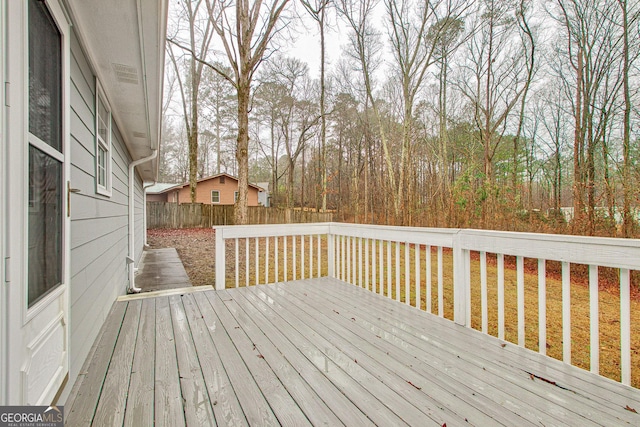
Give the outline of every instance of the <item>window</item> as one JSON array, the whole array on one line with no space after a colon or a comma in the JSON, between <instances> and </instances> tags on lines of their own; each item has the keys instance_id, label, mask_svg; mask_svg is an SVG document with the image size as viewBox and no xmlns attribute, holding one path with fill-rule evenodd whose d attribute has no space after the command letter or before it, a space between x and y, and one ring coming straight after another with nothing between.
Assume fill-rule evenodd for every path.
<instances>
[{"instance_id":1,"label":"window","mask_svg":"<svg viewBox=\"0 0 640 427\"><path fill-rule=\"evenodd\" d=\"M32 306L50 291L62 283L63 241L63 167L65 156L63 143L62 50L62 37L45 3L35 0L31 0L28 5L28 29L29 49L28 76L29 150L28 181L29 185L28 204L28 307Z\"/></svg>"},{"instance_id":2,"label":"window","mask_svg":"<svg viewBox=\"0 0 640 427\"><path fill-rule=\"evenodd\" d=\"M220 203L220 194L218 190L212 190L211 193L211 200L212 204L216 204Z\"/></svg>"},{"instance_id":3,"label":"window","mask_svg":"<svg viewBox=\"0 0 640 427\"><path fill-rule=\"evenodd\" d=\"M96 193L111 197L111 113L103 94L99 84L97 84L98 89L96 99Z\"/></svg>"},{"instance_id":4,"label":"window","mask_svg":"<svg viewBox=\"0 0 640 427\"><path fill-rule=\"evenodd\" d=\"M219 180L220 184L224 184L225 182L225 176L220 176Z\"/></svg>"},{"instance_id":5,"label":"window","mask_svg":"<svg viewBox=\"0 0 640 427\"><path fill-rule=\"evenodd\" d=\"M239 192L237 191L235 191L234 194L234 203L237 203L238 200L238 196Z\"/></svg>"}]
</instances>

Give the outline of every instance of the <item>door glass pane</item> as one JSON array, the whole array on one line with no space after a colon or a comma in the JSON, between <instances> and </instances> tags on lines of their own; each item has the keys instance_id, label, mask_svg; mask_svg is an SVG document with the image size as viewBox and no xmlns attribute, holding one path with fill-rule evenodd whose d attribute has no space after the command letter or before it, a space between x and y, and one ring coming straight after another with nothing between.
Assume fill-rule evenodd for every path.
<instances>
[{"instance_id":1,"label":"door glass pane","mask_svg":"<svg viewBox=\"0 0 640 427\"><path fill-rule=\"evenodd\" d=\"M44 2L35 0L29 0L29 132L59 151L62 151L62 125L61 60L61 36Z\"/></svg>"},{"instance_id":2,"label":"door glass pane","mask_svg":"<svg viewBox=\"0 0 640 427\"><path fill-rule=\"evenodd\" d=\"M62 282L62 196L61 192L62 184L62 164L31 145L29 151L29 209L28 232L28 306L32 305L50 290Z\"/></svg>"}]
</instances>

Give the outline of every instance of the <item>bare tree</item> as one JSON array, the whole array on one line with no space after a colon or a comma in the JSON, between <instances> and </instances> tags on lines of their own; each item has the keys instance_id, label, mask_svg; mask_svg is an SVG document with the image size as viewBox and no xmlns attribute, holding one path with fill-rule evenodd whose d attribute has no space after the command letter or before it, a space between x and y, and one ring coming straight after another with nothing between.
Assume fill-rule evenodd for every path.
<instances>
[{"instance_id":1,"label":"bare tree","mask_svg":"<svg viewBox=\"0 0 640 427\"><path fill-rule=\"evenodd\" d=\"M253 81L255 74L263 60L273 38L283 26L280 18L290 0L253 1L245 0L230 1L224 0L207 0L209 19L222 46L231 69L230 73L211 63L212 68L231 83L236 90L237 98L238 133L236 147L236 157L238 165L239 194L235 207L235 224L247 224L249 139L249 115Z\"/></svg>"},{"instance_id":2,"label":"bare tree","mask_svg":"<svg viewBox=\"0 0 640 427\"><path fill-rule=\"evenodd\" d=\"M320 34L320 80L319 111L321 123L320 136L320 166L322 207L322 211L326 211L327 207L327 180L326 151L326 119L325 96L325 58L326 54L325 43L325 31L327 24L327 9L331 3L331 0L315 0L313 3L308 0L302 0L302 4L312 17L317 23Z\"/></svg>"},{"instance_id":3,"label":"bare tree","mask_svg":"<svg viewBox=\"0 0 640 427\"><path fill-rule=\"evenodd\" d=\"M186 20L187 29L183 28L178 24L174 34L168 38L167 50L172 63L175 69L181 96L185 127L187 133L189 152L189 178L191 202L195 203L198 167L198 138L199 134L198 125L200 108L199 104L200 86L204 64L198 59L206 57L213 34L211 23L207 18L203 20L201 14L204 4L202 0L189 0L179 3L183 8L179 20ZM174 44L179 46L183 44L181 39L184 32L188 32L186 55L176 56L173 49ZM181 59L185 60L187 68L185 72L186 76L182 75Z\"/></svg>"}]
</instances>

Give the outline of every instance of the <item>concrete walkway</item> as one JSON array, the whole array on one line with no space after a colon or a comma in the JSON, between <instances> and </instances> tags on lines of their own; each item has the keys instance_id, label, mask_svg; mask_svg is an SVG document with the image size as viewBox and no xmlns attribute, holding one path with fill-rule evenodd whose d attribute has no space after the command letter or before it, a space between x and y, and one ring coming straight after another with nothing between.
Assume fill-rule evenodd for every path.
<instances>
[{"instance_id":1,"label":"concrete walkway","mask_svg":"<svg viewBox=\"0 0 640 427\"><path fill-rule=\"evenodd\" d=\"M161 249L145 249L136 278L136 286L142 289L142 292L159 291L192 286L183 265L175 248L165 248Z\"/></svg>"}]
</instances>

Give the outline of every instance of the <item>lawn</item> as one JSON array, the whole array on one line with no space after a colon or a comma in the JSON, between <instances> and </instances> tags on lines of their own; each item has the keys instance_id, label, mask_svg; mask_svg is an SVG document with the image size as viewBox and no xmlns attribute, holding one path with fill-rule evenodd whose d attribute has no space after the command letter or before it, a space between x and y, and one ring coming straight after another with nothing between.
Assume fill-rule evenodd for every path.
<instances>
[{"instance_id":1,"label":"lawn","mask_svg":"<svg viewBox=\"0 0 640 427\"><path fill-rule=\"evenodd\" d=\"M152 248L176 247L193 285L212 285L214 281L215 235L212 229L182 229L178 230L149 230L149 243ZM616 380L620 380L620 300L615 273L603 270L600 275L599 310L600 356L600 374ZM296 263L293 262L293 241L289 238L287 242L286 271L285 266L283 237L278 240L278 263L276 268L275 239L269 239L268 261L264 256L268 246L265 239L258 239L257 249L254 238L248 241L249 284L256 284L256 248L258 253L258 283L276 282L276 269L280 281L293 278L295 264L295 278L302 278L301 243L299 237L296 243ZM571 316L572 364L589 370L589 294L584 266L571 266ZM546 274L547 328L547 355L562 360L562 306L560 273L556 264L548 262ZM525 260L525 326L526 348L538 351L538 278L536 260ZM504 290L505 294L505 339L517 344L517 299L515 261L505 256ZM383 246L383 294L388 295L388 277L392 277L390 297L396 298L396 290L400 289L399 300L405 301L405 249L402 244L398 249L400 256L396 261L396 246L392 245L388 264L386 242ZM633 284L631 302L632 385L640 388L640 294L637 283ZM487 267L488 334L498 336L497 268L495 255L487 254ZM444 317L453 319L452 258L451 252L445 248L442 252L442 308ZM480 262L478 253L472 253L471 271L472 327L481 330ZM431 263L431 312L438 313L438 251L432 246L430 255ZM420 250L420 307L427 310L426 250L423 246ZM247 242L243 239L238 239L238 284L243 287L246 282ZM317 238L313 239L311 250L308 236L304 242L305 262L304 278L310 276L309 258L313 257L313 275L317 277ZM227 258L227 287L235 287L235 241L228 241L226 250ZM409 248L410 289L409 302L414 306L416 297L415 278L415 246ZM324 237L321 241L321 275L327 275L326 249L327 243ZM376 244L376 291L380 289L380 250ZM370 248L369 285L373 283L373 253ZM343 277L343 268L338 268L338 276ZM360 272L356 271L355 283L359 281ZM344 271L346 275L348 266L345 262ZM396 277L401 278L396 288ZM396 273L396 264L400 267Z\"/></svg>"}]
</instances>

